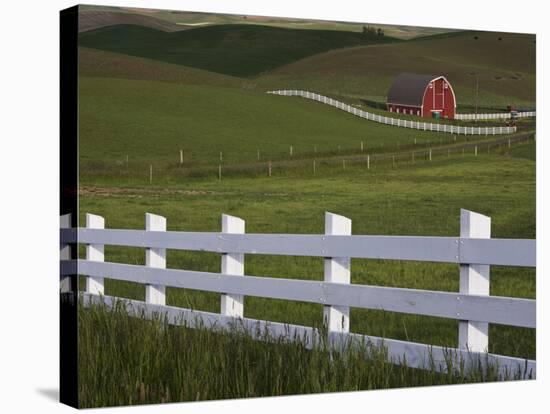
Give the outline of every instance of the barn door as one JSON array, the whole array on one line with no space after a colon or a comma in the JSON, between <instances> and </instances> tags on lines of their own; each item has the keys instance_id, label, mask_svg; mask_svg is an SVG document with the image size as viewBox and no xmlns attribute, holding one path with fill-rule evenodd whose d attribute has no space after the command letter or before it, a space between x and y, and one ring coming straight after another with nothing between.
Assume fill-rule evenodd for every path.
<instances>
[{"instance_id":1,"label":"barn door","mask_svg":"<svg viewBox=\"0 0 550 414\"><path fill-rule=\"evenodd\" d=\"M439 79L434 82L434 107L433 109L437 111L443 111L445 106L444 103L444 96L445 94L444 83L443 79Z\"/></svg>"}]
</instances>

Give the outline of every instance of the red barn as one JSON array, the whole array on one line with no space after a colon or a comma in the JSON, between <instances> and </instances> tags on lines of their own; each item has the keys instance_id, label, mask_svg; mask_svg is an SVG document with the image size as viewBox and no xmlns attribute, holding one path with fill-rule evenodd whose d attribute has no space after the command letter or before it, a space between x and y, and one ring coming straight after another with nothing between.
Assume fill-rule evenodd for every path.
<instances>
[{"instance_id":1,"label":"red barn","mask_svg":"<svg viewBox=\"0 0 550 414\"><path fill-rule=\"evenodd\" d=\"M388 111L392 112L408 114L426 117L437 117L453 119L455 115L456 105L455 95L452 86L444 76L403 73L396 78L390 88L387 99L387 105Z\"/></svg>"}]
</instances>

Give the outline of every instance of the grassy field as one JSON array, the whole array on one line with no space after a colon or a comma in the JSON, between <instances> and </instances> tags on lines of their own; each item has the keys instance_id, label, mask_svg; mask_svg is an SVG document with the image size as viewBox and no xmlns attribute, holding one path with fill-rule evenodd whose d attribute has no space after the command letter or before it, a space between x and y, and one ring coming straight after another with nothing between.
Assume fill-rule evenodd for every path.
<instances>
[{"instance_id":1,"label":"grassy field","mask_svg":"<svg viewBox=\"0 0 550 414\"><path fill-rule=\"evenodd\" d=\"M131 73L131 78L181 80L182 75L166 75L171 72L183 72L192 67L237 77L241 80L227 78L213 82L265 92L270 89L303 89L359 101L363 99L384 103L391 82L400 72L414 72L443 74L450 80L456 93L459 109L471 112L475 101L474 88L477 76L480 85L478 103L482 107L504 109L509 103L529 108L535 106L535 49L534 36L530 35L487 32L458 32L408 41L394 42L389 38L365 38L361 33L281 29L252 25L236 26L213 26L172 33L167 33L143 27L119 25L81 34L79 46L118 53L116 68L98 68L93 59L83 62L82 73L121 77L122 68ZM140 70L133 67L137 60L121 61L129 56L152 59L157 64L146 63L148 70ZM184 66L179 69L157 65L166 62ZM157 69L150 74L152 65ZM142 67L145 63L141 61L137 67ZM100 61L109 57L104 55Z\"/></svg>"},{"instance_id":2,"label":"grassy field","mask_svg":"<svg viewBox=\"0 0 550 414\"><path fill-rule=\"evenodd\" d=\"M493 217L493 237L534 238L534 163L529 160L495 155L436 160L429 165L392 169L368 170L358 167L327 177L298 178L294 177L233 179L220 183L216 181L198 181L150 188L145 191L134 188L107 188L101 193L84 195L81 199L81 221L86 211L105 216L108 228L143 228L145 211L166 216L170 230L219 231L221 213L233 214L246 220L248 232L288 233L323 233L323 212L330 211L352 218L354 234L449 235L459 234L459 208L471 209ZM352 281L358 283L453 291L458 290L458 268L452 265L353 260ZM435 318L400 315L374 311L352 310L351 325L355 331L451 346L456 343L456 322ZM321 258L271 257L259 255L247 258L246 273L254 275L322 279L323 262ZM322 306L254 298L246 298L245 315L307 325L321 320ZM534 270L495 267L493 271L492 294L510 296L535 297ZM491 345L494 352L534 356L534 337L529 330L501 327L495 327ZM219 272L220 260L216 254L173 251L168 254L168 267ZM218 295L200 293L189 295L177 289L169 289L168 303L217 312L219 305ZM143 250L112 247L106 250L106 260L143 264ZM107 293L143 300L144 286L114 282L107 284ZM518 337L513 342L506 339L515 333Z\"/></svg>"},{"instance_id":3,"label":"grassy field","mask_svg":"<svg viewBox=\"0 0 550 414\"><path fill-rule=\"evenodd\" d=\"M250 77L308 56L334 49L351 46L395 42L393 38L368 34L325 30L305 30L254 25L217 25L174 32L166 32L142 26L130 25L118 25L99 29L79 34L79 46L116 52L194 67L233 76Z\"/></svg>"},{"instance_id":4,"label":"grassy field","mask_svg":"<svg viewBox=\"0 0 550 414\"><path fill-rule=\"evenodd\" d=\"M385 97L393 79L401 72L444 74L453 86L459 105L473 105L476 73L479 77L479 105L505 107L509 104L535 106L535 44L533 35L501 34L490 32L465 32L431 38L384 45L361 46L334 50L297 61L275 70L257 80L258 86L269 89L302 89L385 102Z\"/></svg>"},{"instance_id":5,"label":"grassy field","mask_svg":"<svg viewBox=\"0 0 550 414\"><path fill-rule=\"evenodd\" d=\"M509 155L515 158L523 158L528 159L534 161L536 160L536 145L534 142L530 142L530 143L514 147L511 150L507 151L507 155Z\"/></svg>"},{"instance_id":6,"label":"grassy field","mask_svg":"<svg viewBox=\"0 0 550 414\"><path fill-rule=\"evenodd\" d=\"M423 36L453 32L453 29L393 25L369 23L314 20L278 17L242 15L238 14L224 14L201 12L196 12L116 7L108 6L81 5L80 10L89 15L107 12L111 14L145 16L151 20L158 19L165 22L164 29L168 23L182 28L226 24L251 24L285 28L361 32L365 24L377 28L382 28L387 36L403 39L408 39ZM119 17L121 23L128 19L136 19L133 17Z\"/></svg>"},{"instance_id":7,"label":"grassy field","mask_svg":"<svg viewBox=\"0 0 550 414\"><path fill-rule=\"evenodd\" d=\"M79 312L79 362L87 368L80 371L80 408L138 404L253 397L391 388L409 386L437 385L495 381L500 378L492 366L487 370L478 369L465 374L458 368L445 374L437 374L434 369L424 370L411 369L403 365L392 365L386 362L386 350L367 343L333 354L322 344L312 350L306 349L303 341L288 343L266 336L262 342L252 340L238 328L226 333L202 329L173 328L164 324L161 318L146 323L128 316L120 307L111 312L99 305ZM97 353L98 348L118 351ZM507 379L521 378L510 373Z\"/></svg>"},{"instance_id":8,"label":"grassy field","mask_svg":"<svg viewBox=\"0 0 550 414\"><path fill-rule=\"evenodd\" d=\"M80 198L81 226L86 212L102 215L110 228L143 228L145 211L166 216L169 230L219 231L222 212L246 219L246 232L323 233L323 212L330 211L353 219L353 234L416 235L456 235L459 231L459 208L465 208L492 216L492 237L535 238L535 165L532 160L493 154L442 159L401 169L374 169L354 168L323 178L292 177L233 179L222 182L197 180L171 185L152 186L146 190L139 187L107 187L96 193L85 193ZM284 355L283 348L270 348L263 345L245 346L243 358L231 363L241 372L253 360L260 365L247 377L225 385L224 391L216 393L211 383L204 393L194 394L206 379L192 381L180 391L173 393L184 377L180 371L165 371L160 368L175 361L188 377L195 374L179 350L180 342L164 345L179 338L204 338L204 354L199 352L202 368L217 374L222 382L226 372L218 368L232 352L222 345L236 340L201 332L195 333L174 329L168 336L153 334L149 323L129 322L124 316L81 312L83 364L82 397L90 403L116 404L263 395L432 384L447 381L427 372L395 368L380 366L377 372L355 372L348 382L322 382L315 384L299 382L284 364L265 372L263 355ZM458 266L444 264L353 259L352 264L352 283L450 291L458 291ZM458 324L455 320L351 308L351 331L451 347L456 347ZM249 297L245 297L245 316L290 323L318 326L322 323L322 305ZM314 258L247 255L246 275L323 280L323 259ZM490 352L535 359L535 331L528 329L490 325ZM535 298L535 270L522 268L492 267L491 272L491 295ZM219 295L182 289L167 288L167 304L215 312L219 311ZM220 256L213 253L168 251L167 267L219 272ZM144 250L136 248L106 247L106 261L144 264ZM144 300L144 286L106 279L106 294ZM155 342L140 350L146 370L136 370L133 351L144 343L129 337L131 332L143 332L147 340L162 341L162 348ZM117 393L111 393L96 379L98 371L109 377L124 372L124 380L118 381ZM96 352L116 345L127 350L113 366L111 353ZM306 372L318 369L303 351L297 351ZM88 331L91 322L101 333ZM274 384L270 372L281 376ZM340 368L346 377L352 368ZM267 375L259 384L256 375ZM362 364L377 364L376 358ZM463 376L451 382L468 381ZM380 377L363 382L371 375Z\"/></svg>"},{"instance_id":9,"label":"grassy field","mask_svg":"<svg viewBox=\"0 0 550 414\"><path fill-rule=\"evenodd\" d=\"M147 173L150 163L156 169L168 164L177 166L180 159L180 148L184 151L185 166L197 166L207 164L218 164L221 150L224 163L256 162L259 149L261 160L288 158L292 145L294 157L304 153L335 153L339 150L359 149L363 140L365 151L400 144L436 142L443 138L451 139L450 135L393 127L367 121L319 103L235 88L201 85L179 85L163 82L82 77L80 83L80 95L86 99L80 99L80 147L81 177L104 175L103 171L124 168L127 154L132 167Z\"/></svg>"}]
</instances>

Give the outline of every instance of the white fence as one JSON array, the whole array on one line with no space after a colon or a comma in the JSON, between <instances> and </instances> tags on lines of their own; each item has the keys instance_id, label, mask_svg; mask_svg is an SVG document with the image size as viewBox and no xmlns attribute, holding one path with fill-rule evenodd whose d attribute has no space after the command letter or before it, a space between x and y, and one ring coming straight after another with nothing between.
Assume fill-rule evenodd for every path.
<instances>
[{"instance_id":1,"label":"white fence","mask_svg":"<svg viewBox=\"0 0 550 414\"><path fill-rule=\"evenodd\" d=\"M536 241L525 239L490 239L490 217L461 209L460 237L375 236L351 235L351 219L326 212L324 235L304 234L245 234L245 222L239 218L223 215L221 233L166 231L166 218L147 213L145 230L104 229L104 218L90 214L86 215L86 228L61 228L61 287L73 275L86 275L85 304L104 302L111 306L118 298L104 295L104 277L142 283L146 290L146 301L126 300L128 312L151 317L155 313L166 314L170 323L194 326L200 318L202 325L227 328L240 321L253 337L266 330L273 336L284 336L289 340L297 337L306 338L311 347L319 338L319 331L310 327L244 318L244 295L323 304L330 345L337 347L342 341L367 341L387 347L389 359L397 364L405 358L409 366L428 369L435 362L435 369L445 372L449 358L456 363L464 362L466 368L488 363L497 365L501 373L520 372L527 376L536 376L536 361L487 353L490 323L536 328L536 301L530 299L490 296L489 283L490 265L535 267L536 263L535 250ZM460 292L447 292L351 284L350 258L424 261L458 263L460 268ZM380 310L455 319L459 321L457 349L349 333L349 307ZM246 275L244 269L245 254L259 254L325 257L324 281L262 277ZM220 314L166 306L165 286L221 293ZM221 254L221 273L173 269L166 269L166 249L215 252ZM146 266L104 262L104 245L145 247ZM68 260L68 249L76 248L75 243L86 244L86 260ZM62 223L70 223L66 216L62 216Z\"/></svg>"},{"instance_id":2,"label":"white fence","mask_svg":"<svg viewBox=\"0 0 550 414\"><path fill-rule=\"evenodd\" d=\"M516 132L516 127L478 127L458 126L439 123L432 123L394 118L371 113L358 109L352 106L325 96L311 92L299 90L274 90L266 93L288 96L298 96L317 101L329 105L365 119L384 124L389 125L426 131L449 133L459 135L485 135L510 134Z\"/></svg>"},{"instance_id":3,"label":"white fence","mask_svg":"<svg viewBox=\"0 0 550 414\"><path fill-rule=\"evenodd\" d=\"M474 114L476 113L468 114L455 114L455 119L460 120L480 120L503 119L511 119L511 112L506 112L504 113L484 113ZM515 115L516 118L532 117L536 117L536 111L524 111L522 112L517 112Z\"/></svg>"}]
</instances>

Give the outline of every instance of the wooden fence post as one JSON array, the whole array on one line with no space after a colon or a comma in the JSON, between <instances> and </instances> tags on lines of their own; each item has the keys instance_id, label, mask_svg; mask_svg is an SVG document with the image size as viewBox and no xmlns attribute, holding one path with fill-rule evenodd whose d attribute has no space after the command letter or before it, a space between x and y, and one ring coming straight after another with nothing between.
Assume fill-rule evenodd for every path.
<instances>
[{"instance_id":1,"label":"wooden fence post","mask_svg":"<svg viewBox=\"0 0 550 414\"><path fill-rule=\"evenodd\" d=\"M238 317L242 318L244 309L244 299L243 295L227 294L221 294L221 314L228 316ZM244 254L240 253L223 253L221 260L221 274L240 275L244 275ZM224 214L222 214L222 233L234 233L241 234L245 233L245 221L239 218Z\"/></svg>"},{"instance_id":2,"label":"wooden fence post","mask_svg":"<svg viewBox=\"0 0 550 414\"><path fill-rule=\"evenodd\" d=\"M468 264L460 264L460 293L464 294L485 295L490 295L490 265ZM459 321L459 349L468 350L474 352L488 352L488 323L475 321ZM466 210L461 209L460 232L460 238L491 238L491 221L490 217Z\"/></svg>"},{"instance_id":3,"label":"wooden fence post","mask_svg":"<svg viewBox=\"0 0 550 414\"><path fill-rule=\"evenodd\" d=\"M324 259L324 282L350 284L350 258L346 257L342 257L336 258L333 257ZM328 305L324 307L324 322L327 327L329 336L331 332L349 333L349 307L341 306L330 306ZM342 216L326 212L325 215L325 235L351 235L351 220Z\"/></svg>"},{"instance_id":4,"label":"wooden fence post","mask_svg":"<svg viewBox=\"0 0 550 414\"><path fill-rule=\"evenodd\" d=\"M313 163L313 173L315 176L316 172L316 161L314 158Z\"/></svg>"},{"instance_id":5,"label":"wooden fence post","mask_svg":"<svg viewBox=\"0 0 550 414\"><path fill-rule=\"evenodd\" d=\"M61 275L60 278L60 293L65 293L73 291L76 292L78 288L72 284L76 282L76 276L66 275ZM70 244L66 244L62 243L64 244L60 244L60 260L72 260L72 247ZM71 213L60 215L60 228L71 228L71 217L72 219Z\"/></svg>"},{"instance_id":6,"label":"wooden fence post","mask_svg":"<svg viewBox=\"0 0 550 414\"><path fill-rule=\"evenodd\" d=\"M430 147L429 152L429 161L432 161L432 150Z\"/></svg>"},{"instance_id":7,"label":"wooden fence post","mask_svg":"<svg viewBox=\"0 0 550 414\"><path fill-rule=\"evenodd\" d=\"M86 277L86 291L87 293L104 295L104 277ZM86 260L104 262L104 245L90 244L86 244ZM86 213L86 228L103 229L105 228L105 221L103 217Z\"/></svg>"},{"instance_id":8,"label":"wooden fence post","mask_svg":"<svg viewBox=\"0 0 550 414\"><path fill-rule=\"evenodd\" d=\"M270 160L268 163L268 176L271 177L272 173L272 163Z\"/></svg>"},{"instance_id":9,"label":"wooden fence post","mask_svg":"<svg viewBox=\"0 0 550 414\"><path fill-rule=\"evenodd\" d=\"M183 164L183 150L180 149L180 164Z\"/></svg>"},{"instance_id":10,"label":"wooden fence post","mask_svg":"<svg viewBox=\"0 0 550 414\"><path fill-rule=\"evenodd\" d=\"M152 183L153 171L152 165L150 165L149 174L149 180L150 184Z\"/></svg>"},{"instance_id":11,"label":"wooden fence post","mask_svg":"<svg viewBox=\"0 0 550 414\"><path fill-rule=\"evenodd\" d=\"M370 169L370 154L368 154L367 157L367 169Z\"/></svg>"},{"instance_id":12,"label":"wooden fence post","mask_svg":"<svg viewBox=\"0 0 550 414\"><path fill-rule=\"evenodd\" d=\"M146 266L156 268L166 268L166 249L162 248L146 248ZM159 285L154 285L146 284L146 296L145 301L152 304L165 305L166 303L166 299L165 286ZM166 218L161 216L149 213L146 213L145 218L145 223L146 231L166 231Z\"/></svg>"},{"instance_id":13,"label":"wooden fence post","mask_svg":"<svg viewBox=\"0 0 550 414\"><path fill-rule=\"evenodd\" d=\"M477 156L478 150L477 144L475 147L475 156Z\"/></svg>"}]
</instances>

